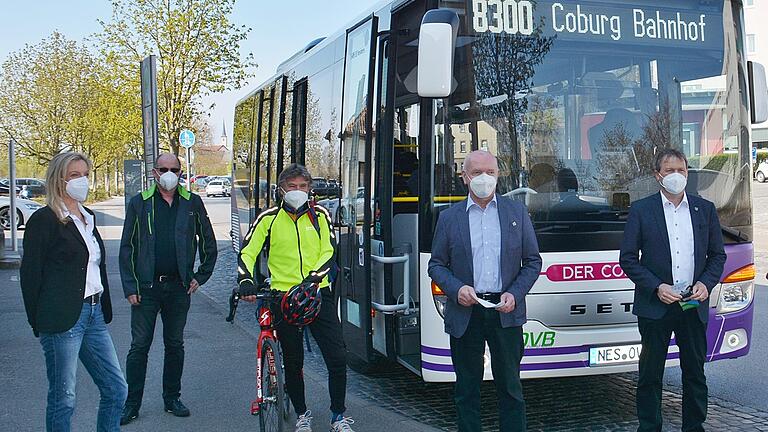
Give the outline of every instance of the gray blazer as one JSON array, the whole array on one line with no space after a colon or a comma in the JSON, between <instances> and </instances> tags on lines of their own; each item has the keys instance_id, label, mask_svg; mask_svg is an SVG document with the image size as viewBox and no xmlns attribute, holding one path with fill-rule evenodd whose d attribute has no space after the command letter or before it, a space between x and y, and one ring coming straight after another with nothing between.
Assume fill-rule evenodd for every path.
<instances>
[{"instance_id":1,"label":"gray blazer","mask_svg":"<svg viewBox=\"0 0 768 432\"><path fill-rule=\"evenodd\" d=\"M462 200L440 214L433 241L432 254L428 267L429 275L448 297L445 313L445 332L458 339L465 333L470 319L472 308L463 306L458 303L458 291L463 285L474 286L473 264L468 213L466 210L467 200ZM501 268L502 290L513 294L517 305L512 312L500 314L502 327L522 326L526 321L526 309L525 296L538 278L542 263L534 229L526 208L523 204L497 194L498 209L501 232Z\"/></svg>"}]
</instances>

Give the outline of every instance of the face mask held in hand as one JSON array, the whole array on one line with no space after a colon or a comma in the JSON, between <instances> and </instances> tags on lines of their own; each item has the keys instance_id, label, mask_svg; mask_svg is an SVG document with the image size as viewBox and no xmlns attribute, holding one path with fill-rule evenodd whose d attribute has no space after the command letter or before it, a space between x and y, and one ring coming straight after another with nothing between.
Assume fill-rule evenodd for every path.
<instances>
[{"instance_id":1,"label":"face mask held in hand","mask_svg":"<svg viewBox=\"0 0 768 432\"><path fill-rule=\"evenodd\" d=\"M89 190L89 181L87 177L83 176L67 181L66 182L66 191L69 196L73 199L81 203L85 201L87 197Z\"/></svg>"},{"instance_id":2,"label":"face mask held in hand","mask_svg":"<svg viewBox=\"0 0 768 432\"><path fill-rule=\"evenodd\" d=\"M485 173L484 173L471 179L470 183L470 187L473 193L478 197L482 199L488 198L495 192L497 180L495 177Z\"/></svg>"}]
</instances>

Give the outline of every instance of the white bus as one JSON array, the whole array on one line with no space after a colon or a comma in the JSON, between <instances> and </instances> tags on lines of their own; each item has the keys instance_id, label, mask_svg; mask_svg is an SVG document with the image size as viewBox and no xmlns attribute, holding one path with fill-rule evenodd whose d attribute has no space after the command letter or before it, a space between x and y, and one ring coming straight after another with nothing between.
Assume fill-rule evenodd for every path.
<instances>
[{"instance_id":1,"label":"white bus","mask_svg":"<svg viewBox=\"0 0 768 432\"><path fill-rule=\"evenodd\" d=\"M618 251L630 203L659 190L651 172L654 149L669 146L682 150L691 161L688 191L715 202L722 223L728 258L722 281L712 294L708 339L708 361L747 355L751 342L754 266L751 198L750 123L765 119L765 78L761 67L745 60L742 5L740 0L615 1L471 0L399 0L379 4L351 25L310 44L281 64L273 77L240 100L235 109L232 202L233 247L237 249L258 212L275 204L276 175L290 162L304 163L314 175L333 185L316 198L331 210L338 235L338 272L334 285L348 353L364 363L385 359L400 363L429 382L455 380L447 335L443 332L443 294L426 275L434 228L439 212L466 197L467 191L460 178L462 163L469 151L484 148L497 156L500 164L499 193L528 205L543 257L542 274L527 298L528 322L524 328L526 350L521 370L524 378L601 374L636 370L640 338L632 311L633 285L618 265ZM679 360L673 339L668 364ZM487 361L485 379L492 378Z\"/></svg>"}]
</instances>

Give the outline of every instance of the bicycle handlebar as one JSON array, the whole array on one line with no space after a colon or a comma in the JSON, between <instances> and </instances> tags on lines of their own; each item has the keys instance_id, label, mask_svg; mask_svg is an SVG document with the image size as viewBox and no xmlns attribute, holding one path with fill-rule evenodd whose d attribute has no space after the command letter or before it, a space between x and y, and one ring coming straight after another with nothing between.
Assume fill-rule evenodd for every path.
<instances>
[{"instance_id":1,"label":"bicycle handlebar","mask_svg":"<svg viewBox=\"0 0 768 432\"><path fill-rule=\"evenodd\" d=\"M248 296L255 296L257 300L272 300L281 299L285 293L281 291L273 290L269 289L269 283L265 283L257 287L243 287L241 292L241 288L234 288L229 298L229 313L225 321L232 323L236 315L237 307L241 297Z\"/></svg>"}]
</instances>

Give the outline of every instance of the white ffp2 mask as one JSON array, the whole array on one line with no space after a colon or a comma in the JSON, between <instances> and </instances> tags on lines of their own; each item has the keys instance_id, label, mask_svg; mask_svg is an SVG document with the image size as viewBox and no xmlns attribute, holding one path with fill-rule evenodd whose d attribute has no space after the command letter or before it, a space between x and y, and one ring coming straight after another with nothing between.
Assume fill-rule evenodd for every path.
<instances>
[{"instance_id":1,"label":"white ffp2 mask","mask_svg":"<svg viewBox=\"0 0 768 432\"><path fill-rule=\"evenodd\" d=\"M170 171L169 171L162 174L159 179L159 183L162 188L167 191L172 191L177 187L179 179L177 175Z\"/></svg>"},{"instance_id":2,"label":"white ffp2 mask","mask_svg":"<svg viewBox=\"0 0 768 432\"><path fill-rule=\"evenodd\" d=\"M681 193L685 190L687 183L687 178L683 174L677 173L672 173L662 178L661 184L663 188L669 192L670 194L677 195Z\"/></svg>"},{"instance_id":3,"label":"white ffp2 mask","mask_svg":"<svg viewBox=\"0 0 768 432\"><path fill-rule=\"evenodd\" d=\"M482 199L488 198L495 192L497 181L495 177L485 173L484 173L471 179L470 183L470 187L473 193L478 197Z\"/></svg>"},{"instance_id":4,"label":"white ffp2 mask","mask_svg":"<svg viewBox=\"0 0 768 432\"><path fill-rule=\"evenodd\" d=\"M66 182L66 191L69 196L79 202L84 202L87 198L89 190L89 182L88 177L84 176L70 180Z\"/></svg>"},{"instance_id":5,"label":"white ffp2 mask","mask_svg":"<svg viewBox=\"0 0 768 432\"><path fill-rule=\"evenodd\" d=\"M299 190L292 190L285 193L283 198L286 203L293 209L297 210L307 202L309 197L307 192Z\"/></svg>"}]
</instances>

